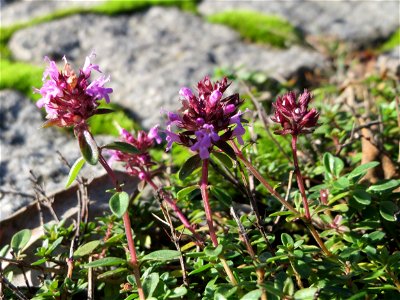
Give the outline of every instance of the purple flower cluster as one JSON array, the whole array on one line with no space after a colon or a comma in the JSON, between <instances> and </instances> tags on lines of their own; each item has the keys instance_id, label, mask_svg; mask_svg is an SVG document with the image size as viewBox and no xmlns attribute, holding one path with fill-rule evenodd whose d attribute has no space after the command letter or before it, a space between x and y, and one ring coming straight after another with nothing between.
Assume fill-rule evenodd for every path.
<instances>
[{"instance_id":1,"label":"purple flower cluster","mask_svg":"<svg viewBox=\"0 0 400 300\"><path fill-rule=\"evenodd\" d=\"M237 110L242 102L237 94L232 95L224 98L223 94L229 85L225 77L222 81L212 82L207 76L197 84L198 96L194 95L191 89L185 87L181 88L179 93L182 98L182 106L178 113L169 112L167 115L168 119L166 132L167 136L167 150L169 150L174 142L184 145L199 153L201 159L208 159L213 146L216 142L225 142L236 137L239 143L243 144L242 136L245 132L241 122L242 113ZM178 130L176 133L171 130L174 125Z\"/></svg>"},{"instance_id":2,"label":"purple flower cluster","mask_svg":"<svg viewBox=\"0 0 400 300\"><path fill-rule=\"evenodd\" d=\"M294 92L290 92L277 99L273 106L275 110L274 116L270 119L278 124L279 122L284 129L275 131L275 133L283 135L287 134L296 135L303 133L307 133L311 132L313 127L317 125L319 114L315 108L309 110L308 105L312 98L312 96L306 89L296 100L296 95Z\"/></svg>"},{"instance_id":3,"label":"purple flower cluster","mask_svg":"<svg viewBox=\"0 0 400 300\"><path fill-rule=\"evenodd\" d=\"M111 157L108 162L110 166L114 161L123 162L127 172L129 174L132 176L136 176L143 180L148 176L149 172L151 166L156 165L152 160L148 150L154 146L154 142L155 140L158 144L162 141L158 133L158 125L157 125L150 129L148 133L141 131L137 132L137 137L135 137L130 133L126 129L120 128L120 141L133 145L140 152L136 154L124 152L117 150L110 150Z\"/></svg>"},{"instance_id":4,"label":"purple flower cluster","mask_svg":"<svg viewBox=\"0 0 400 300\"><path fill-rule=\"evenodd\" d=\"M54 125L62 127L79 126L85 125L87 119L97 113L98 101L104 98L108 104L110 101L109 95L113 90L104 86L111 78L103 75L91 82L89 80L92 69L101 73L99 66L91 63L90 59L94 54L89 57L87 57L84 65L77 75L70 65L65 57L63 59L65 64L62 70L58 70L56 63L45 56L45 61L48 62L48 66L44 72L43 77L43 86L35 91L41 94L42 98L36 103L39 108L45 107L48 120L45 125Z\"/></svg>"}]
</instances>

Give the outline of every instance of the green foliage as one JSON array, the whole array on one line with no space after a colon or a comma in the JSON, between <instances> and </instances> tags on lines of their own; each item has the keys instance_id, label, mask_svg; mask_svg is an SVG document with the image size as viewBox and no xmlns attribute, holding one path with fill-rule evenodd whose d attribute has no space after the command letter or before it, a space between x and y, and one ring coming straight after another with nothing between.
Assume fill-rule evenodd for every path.
<instances>
[{"instance_id":1,"label":"green foliage","mask_svg":"<svg viewBox=\"0 0 400 300\"><path fill-rule=\"evenodd\" d=\"M208 20L213 23L223 24L237 30L243 38L254 42L261 43L280 48L284 48L296 43L300 43L300 35L293 26L286 20L278 16L270 15L265 15L254 11L236 10L234 11L226 11L221 13L217 13L208 17Z\"/></svg>"},{"instance_id":2,"label":"green foliage","mask_svg":"<svg viewBox=\"0 0 400 300\"><path fill-rule=\"evenodd\" d=\"M43 69L37 66L34 66L30 64L19 62L12 62L8 60L2 59L0 61L0 89L12 89L17 90L29 97L36 100L40 98L40 94L33 94L33 88L41 85L42 80Z\"/></svg>"},{"instance_id":3,"label":"green foliage","mask_svg":"<svg viewBox=\"0 0 400 300\"><path fill-rule=\"evenodd\" d=\"M389 51L399 46L400 46L400 28L398 28L396 32L394 32L388 40L380 47L380 51L384 52Z\"/></svg>"}]
</instances>

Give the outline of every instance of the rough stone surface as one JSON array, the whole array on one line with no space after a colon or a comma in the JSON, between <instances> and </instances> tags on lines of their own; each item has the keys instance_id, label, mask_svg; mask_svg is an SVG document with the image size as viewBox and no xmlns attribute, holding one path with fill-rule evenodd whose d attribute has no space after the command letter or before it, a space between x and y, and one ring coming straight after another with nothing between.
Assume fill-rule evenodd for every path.
<instances>
[{"instance_id":1,"label":"rough stone surface","mask_svg":"<svg viewBox=\"0 0 400 300\"><path fill-rule=\"evenodd\" d=\"M26 22L37 17L45 16L55 11L80 7L86 7L99 4L103 1L95 0L87 0L83 1L71 0L65 0L61 1L53 0L39 0L9 1L1 0L1 11L0 20L1 26L9 26L18 23Z\"/></svg>"},{"instance_id":2,"label":"rough stone surface","mask_svg":"<svg viewBox=\"0 0 400 300\"><path fill-rule=\"evenodd\" d=\"M387 37L400 26L400 1L312 1L308 0L286 1L280 1L268 0L264 1L240 0L203 0L199 7L201 13L207 15L228 10L239 9L254 10L262 13L279 15L285 18L305 33L315 35L333 36L345 41L353 43L356 47L368 44L380 38Z\"/></svg>"},{"instance_id":3,"label":"rough stone surface","mask_svg":"<svg viewBox=\"0 0 400 300\"><path fill-rule=\"evenodd\" d=\"M0 94L1 109L0 114L0 136L1 146L0 169L0 184L1 188L0 199L0 205L1 209L0 220L4 219L17 209L33 201L34 194L30 180L30 169L37 175L42 177L45 184L46 192L51 193L64 187L69 170L60 162L57 150L72 164L80 155L77 143L73 137L54 128L40 129L43 122L40 112L35 105L19 93L4 89ZM92 177L100 170L89 166L85 171L85 176Z\"/></svg>"},{"instance_id":4,"label":"rough stone surface","mask_svg":"<svg viewBox=\"0 0 400 300\"><path fill-rule=\"evenodd\" d=\"M212 75L216 67L234 67L245 66L250 70L264 71L274 77L287 77L302 68L316 69L324 67L324 59L320 54L298 47L294 47L287 50L277 50L257 45L243 43L236 32L223 26L206 23L200 18L173 8L168 9L155 7L143 13L128 16L112 17L92 15L76 15L72 17L40 25L17 32L9 43L10 48L17 59L40 63L45 55L58 59L66 54L71 62L78 66L82 64L85 56L95 49L98 54L96 61L112 79L111 85L114 89L112 100L132 110L145 127L149 127L161 121L160 109L172 110L179 106L178 93L181 86L192 86L206 74Z\"/></svg>"}]
</instances>

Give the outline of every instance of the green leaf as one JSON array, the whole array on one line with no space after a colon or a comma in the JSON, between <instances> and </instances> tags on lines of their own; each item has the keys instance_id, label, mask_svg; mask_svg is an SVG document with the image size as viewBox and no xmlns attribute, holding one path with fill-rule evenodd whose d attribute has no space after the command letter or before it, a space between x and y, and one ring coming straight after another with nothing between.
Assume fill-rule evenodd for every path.
<instances>
[{"instance_id":1,"label":"green leaf","mask_svg":"<svg viewBox=\"0 0 400 300\"><path fill-rule=\"evenodd\" d=\"M85 158L81 157L77 159L71 168L69 172L67 183L66 182L65 188L67 188L71 185L78 175L85 162Z\"/></svg>"},{"instance_id":2,"label":"green leaf","mask_svg":"<svg viewBox=\"0 0 400 300\"><path fill-rule=\"evenodd\" d=\"M241 300L256 300L260 299L261 295L262 295L262 291L259 289L255 290L254 290L250 292L249 292L242 297Z\"/></svg>"},{"instance_id":3,"label":"green leaf","mask_svg":"<svg viewBox=\"0 0 400 300\"><path fill-rule=\"evenodd\" d=\"M143 289L144 293L146 296L146 298L151 297L156 289L160 279L159 278L159 274L157 273L150 273L144 280L143 285Z\"/></svg>"},{"instance_id":4,"label":"green leaf","mask_svg":"<svg viewBox=\"0 0 400 300\"><path fill-rule=\"evenodd\" d=\"M97 279L101 279L113 276L117 274L118 274L118 278L120 278L119 272L120 273L128 271L128 269L123 267L119 268L118 268L110 270L98 275L97 278Z\"/></svg>"},{"instance_id":5,"label":"green leaf","mask_svg":"<svg viewBox=\"0 0 400 300\"><path fill-rule=\"evenodd\" d=\"M340 174L344 167L344 163L343 162L340 158L336 157L331 154L327 152L327 153L324 154L323 159L324 165L326 172L335 176L336 178L340 176Z\"/></svg>"},{"instance_id":6,"label":"green leaf","mask_svg":"<svg viewBox=\"0 0 400 300\"><path fill-rule=\"evenodd\" d=\"M366 174L368 170L377 166L381 163L374 161L359 166L357 167L348 174L347 177L350 179L360 176L360 178Z\"/></svg>"},{"instance_id":7,"label":"green leaf","mask_svg":"<svg viewBox=\"0 0 400 300\"><path fill-rule=\"evenodd\" d=\"M353 194L353 198L359 203L363 205L369 205L371 202L371 195L367 192L363 190L355 190Z\"/></svg>"},{"instance_id":8,"label":"green leaf","mask_svg":"<svg viewBox=\"0 0 400 300\"><path fill-rule=\"evenodd\" d=\"M99 157L99 150L97 145L93 137L89 131L88 130L84 130L79 132L78 133L78 139L79 145L82 155L87 162L92 165L96 165L98 161Z\"/></svg>"},{"instance_id":9,"label":"green leaf","mask_svg":"<svg viewBox=\"0 0 400 300\"><path fill-rule=\"evenodd\" d=\"M287 295L293 296L295 288L294 285L293 281L291 277L287 277L285 281L284 282L283 292Z\"/></svg>"},{"instance_id":10,"label":"green leaf","mask_svg":"<svg viewBox=\"0 0 400 300\"><path fill-rule=\"evenodd\" d=\"M177 198L178 200L182 200L184 198L193 191L200 188L199 187L198 185L193 185L188 187L187 187L180 190L177 194Z\"/></svg>"},{"instance_id":11,"label":"green leaf","mask_svg":"<svg viewBox=\"0 0 400 300\"><path fill-rule=\"evenodd\" d=\"M207 256L212 257L217 257L222 253L223 247L220 243L217 247L207 246L204 250L204 252Z\"/></svg>"},{"instance_id":12,"label":"green leaf","mask_svg":"<svg viewBox=\"0 0 400 300\"><path fill-rule=\"evenodd\" d=\"M269 217L282 216L288 215L292 215L294 213L290 211L279 211L274 213L273 213L269 215Z\"/></svg>"},{"instance_id":13,"label":"green leaf","mask_svg":"<svg viewBox=\"0 0 400 300\"><path fill-rule=\"evenodd\" d=\"M369 192L383 192L392 190L396 188L400 185L400 180L397 180L393 179L384 183L370 186L367 190Z\"/></svg>"},{"instance_id":14,"label":"green leaf","mask_svg":"<svg viewBox=\"0 0 400 300\"><path fill-rule=\"evenodd\" d=\"M128 208L130 199L129 200L129 195L125 192L117 192L111 197L109 201L109 205L111 210L114 215L120 218L124 215Z\"/></svg>"},{"instance_id":15,"label":"green leaf","mask_svg":"<svg viewBox=\"0 0 400 300\"><path fill-rule=\"evenodd\" d=\"M211 263L207 263L209 264L206 264L192 271L188 274L189 276L192 275L203 272L204 271L214 266L213 265L212 263Z\"/></svg>"},{"instance_id":16,"label":"green leaf","mask_svg":"<svg viewBox=\"0 0 400 300\"><path fill-rule=\"evenodd\" d=\"M229 156L223 153L214 151L215 152L212 152L215 157L225 166L229 169L232 168L233 165L232 160Z\"/></svg>"},{"instance_id":17,"label":"green leaf","mask_svg":"<svg viewBox=\"0 0 400 300\"><path fill-rule=\"evenodd\" d=\"M185 296L187 293L188 292L186 287L182 286L180 287L178 287L173 290L173 294L168 297L170 298L179 298Z\"/></svg>"},{"instance_id":18,"label":"green leaf","mask_svg":"<svg viewBox=\"0 0 400 300\"><path fill-rule=\"evenodd\" d=\"M285 233L283 233L281 234L281 238L282 244L286 247L293 247L294 242L292 238L289 234Z\"/></svg>"},{"instance_id":19,"label":"green leaf","mask_svg":"<svg viewBox=\"0 0 400 300\"><path fill-rule=\"evenodd\" d=\"M333 187L337 188L339 190L343 190L347 189L350 185L350 182L348 178L344 177L340 177L334 182L333 183Z\"/></svg>"},{"instance_id":20,"label":"green leaf","mask_svg":"<svg viewBox=\"0 0 400 300\"><path fill-rule=\"evenodd\" d=\"M315 299L315 295L318 289L314 287L309 287L311 288L307 288L299 290L294 294L294 299L297 300L311 300Z\"/></svg>"},{"instance_id":21,"label":"green leaf","mask_svg":"<svg viewBox=\"0 0 400 300\"><path fill-rule=\"evenodd\" d=\"M84 256L90 254L100 245L101 241L99 240L95 240L82 245L74 252L74 257L76 258Z\"/></svg>"},{"instance_id":22,"label":"green leaf","mask_svg":"<svg viewBox=\"0 0 400 300\"><path fill-rule=\"evenodd\" d=\"M30 264L33 266L39 265L43 263L47 262L47 258L42 258Z\"/></svg>"},{"instance_id":23,"label":"green leaf","mask_svg":"<svg viewBox=\"0 0 400 300\"><path fill-rule=\"evenodd\" d=\"M145 255L142 259L142 261L147 260L162 261L166 261L179 259L179 258L181 254L179 251L173 250L158 250Z\"/></svg>"},{"instance_id":24,"label":"green leaf","mask_svg":"<svg viewBox=\"0 0 400 300\"><path fill-rule=\"evenodd\" d=\"M126 264L126 260L116 257L108 257L104 258L90 262L91 263L84 264L84 267L88 268L91 267L95 268L97 267L114 266Z\"/></svg>"},{"instance_id":25,"label":"green leaf","mask_svg":"<svg viewBox=\"0 0 400 300\"><path fill-rule=\"evenodd\" d=\"M393 222L396 221L395 215L399 210L396 204L390 201L381 201L379 207L381 216L386 220L389 221Z\"/></svg>"},{"instance_id":26,"label":"green leaf","mask_svg":"<svg viewBox=\"0 0 400 300\"><path fill-rule=\"evenodd\" d=\"M30 239L31 235L31 231L28 229L24 229L14 234L11 240L11 248L12 248L14 253L16 253L21 250L26 246Z\"/></svg>"},{"instance_id":27,"label":"green leaf","mask_svg":"<svg viewBox=\"0 0 400 300\"><path fill-rule=\"evenodd\" d=\"M182 166L179 172L179 178L180 180L184 180L193 173L196 169L200 167L202 161L199 155L198 154L189 158Z\"/></svg>"},{"instance_id":28,"label":"green leaf","mask_svg":"<svg viewBox=\"0 0 400 300\"><path fill-rule=\"evenodd\" d=\"M117 150L125 153L136 154L140 153L140 152L136 147L129 143L118 141L116 141L103 146L103 148L114 150Z\"/></svg>"}]
</instances>

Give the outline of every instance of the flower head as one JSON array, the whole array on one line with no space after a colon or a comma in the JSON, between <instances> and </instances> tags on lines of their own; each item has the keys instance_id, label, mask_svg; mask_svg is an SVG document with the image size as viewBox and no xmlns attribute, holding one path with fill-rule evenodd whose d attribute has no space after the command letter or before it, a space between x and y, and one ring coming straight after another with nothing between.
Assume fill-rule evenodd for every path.
<instances>
[{"instance_id":1,"label":"flower head","mask_svg":"<svg viewBox=\"0 0 400 300\"><path fill-rule=\"evenodd\" d=\"M237 93L223 98L223 95L229 85L226 78L214 83L207 76L197 84L198 95L195 95L192 90L186 87L181 88L179 93L182 98L182 106L178 113L167 112L167 129L165 132L167 136L167 151L171 148L173 142L185 145L193 151L197 151L202 159L207 159L214 144L220 141L225 142L236 137L240 143L244 143L241 137L245 132L241 122L242 114L238 109L242 102ZM179 130L176 133L171 130L173 125Z\"/></svg>"},{"instance_id":2,"label":"flower head","mask_svg":"<svg viewBox=\"0 0 400 300\"><path fill-rule=\"evenodd\" d=\"M155 164L152 160L148 150L154 146L154 141L161 144L161 139L158 133L158 125L157 125L150 129L148 133L144 131L139 131L136 136L136 137L129 132L125 128L120 128L120 141L130 144L136 148L140 153L129 153L123 152L119 150L110 150L111 157L108 162L111 166L112 161L116 161L123 162L126 169L129 174L133 176L136 176L143 180L148 176L150 167Z\"/></svg>"},{"instance_id":3,"label":"flower head","mask_svg":"<svg viewBox=\"0 0 400 300\"><path fill-rule=\"evenodd\" d=\"M84 125L87 119L97 113L98 101L104 98L108 104L110 100L109 95L113 90L104 86L110 79L110 77L101 76L90 83L91 70L95 70L101 72L98 65L92 64L90 60L93 55L87 57L84 65L77 75L64 56L64 66L62 70L58 70L56 63L47 57L44 58L48 65L43 74L43 86L39 89L34 90L43 97L36 103L39 108L45 107L47 114L47 125L56 125L62 127L75 127Z\"/></svg>"},{"instance_id":4,"label":"flower head","mask_svg":"<svg viewBox=\"0 0 400 300\"><path fill-rule=\"evenodd\" d=\"M314 108L310 110L308 109L308 105L312 98L312 96L306 89L296 100L296 95L294 92L290 92L277 99L273 106L275 110L274 116L270 119L278 124L279 122L284 129L275 131L275 133L284 135L286 134L297 135L303 133L309 133L317 124L319 116L318 111Z\"/></svg>"}]
</instances>

